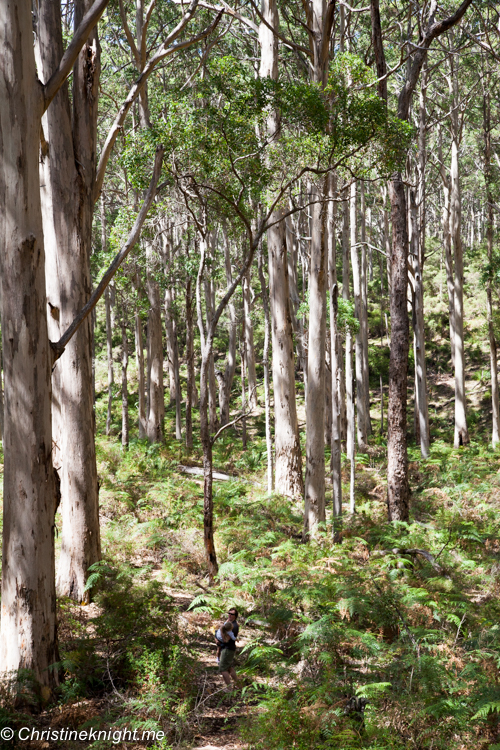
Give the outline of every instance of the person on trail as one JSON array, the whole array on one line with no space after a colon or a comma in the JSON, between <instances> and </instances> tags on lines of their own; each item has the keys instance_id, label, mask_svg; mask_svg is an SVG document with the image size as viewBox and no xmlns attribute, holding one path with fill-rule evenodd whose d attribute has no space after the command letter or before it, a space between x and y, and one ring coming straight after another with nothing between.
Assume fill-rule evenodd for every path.
<instances>
[{"instance_id":1,"label":"person on trail","mask_svg":"<svg viewBox=\"0 0 500 750\"><path fill-rule=\"evenodd\" d=\"M238 637L239 627L237 620L238 613L236 609L232 608L228 611L228 620L222 627L217 630L215 634L217 646L217 659L219 666L219 672L222 676L228 689L231 684L231 679L237 686L237 676L233 665L236 649L236 638Z\"/></svg>"}]
</instances>

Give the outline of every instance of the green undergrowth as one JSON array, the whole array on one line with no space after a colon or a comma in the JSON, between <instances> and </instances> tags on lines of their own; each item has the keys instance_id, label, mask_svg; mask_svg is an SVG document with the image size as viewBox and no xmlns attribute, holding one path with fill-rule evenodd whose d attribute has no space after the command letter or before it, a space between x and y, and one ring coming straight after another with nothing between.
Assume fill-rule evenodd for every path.
<instances>
[{"instance_id":1,"label":"green undergrowth","mask_svg":"<svg viewBox=\"0 0 500 750\"><path fill-rule=\"evenodd\" d=\"M430 458L424 462L414 447L409 453L413 497L410 523L388 524L385 519L385 450L383 444L357 459L357 514L344 517L340 544L331 541L331 516L317 540L303 544L301 507L264 491L265 449L257 425L248 451L243 453L238 435L228 433L218 447L213 463L236 478L214 483L216 542L220 567L217 585L211 590L206 582L202 541L202 479L181 474L180 462L200 465L199 447L188 460L176 440L158 449L134 442L126 455L113 442L100 442L99 459L106 462L105 508L114 509L115 516L103 525L103 539L108 555L121 561L146 559L161 571L159 581L192 594L191 611L217 620L229 600L241 610L245 645L240 660L247 681L240 700L248 704L249 718L240 729L250 749L275 750L317 748L443 749L494 748L499 742L500 686L497 679L500 641L499 608L500 552L498 514L500 498L499 455L482 440L456 451L443 441L433 441ZM404 550L419 550L428 554L407 554Z\"/></svg>"},{"instance_id":2,"label":"green undergrowth","mask_svg":"<svg viewBox=\"0 0 500 750\"><path fill-rule=\"evenodd\" d=\"M470 446L456 450L441 437L432 441L430 457L424 461L414 446L409 449L412 496L410 523L386 523L386 452L384 436L372 436L369 454L356 456L356 515L349 516L346 501L340 540L333 544L330 505L326 524L314 541L302 542L302 505L265 492L265 445L262 415L249 420L249 446L243 452L239 433L229 429L215 445L214 466L232 478L214 483L215 538L220 569L215 587L208 586L203 545L203 478L183 473L182 466L201 466L201 446L188 453L172 436L174 413L167 411L165 445L151 446L134 435L127 452L120 447L117 434L97 437L97 453L100 488L103 561L91 569L92 604L87 608L59 600L60 670L63 680L52 712L71 712L70 726L153 728L166 731L165 747L188 747L200 720L195 708L206 667L199 664L173 597L179 593L186 596L191 614L210 640L213 626L230 602L239 608L244 642L238 669L244 676L244 688L233 700L248 717L238 729L250 750L322 750L340 748L463 750L500 748L498 671L500 655L500 461L478 426ZM344 500L348 501L348 463L343 466ZM0 721L21 722L9 709ZM30 689L27 683L20 689L25 697Z\"/></svg>"}]
</instances>

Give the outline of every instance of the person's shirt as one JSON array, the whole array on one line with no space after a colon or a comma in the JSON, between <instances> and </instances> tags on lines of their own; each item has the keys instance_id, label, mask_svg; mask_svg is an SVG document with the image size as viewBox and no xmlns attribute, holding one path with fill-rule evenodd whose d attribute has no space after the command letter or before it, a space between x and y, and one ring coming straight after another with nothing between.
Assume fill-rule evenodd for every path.
<instances>
[{"instance_id":1,"label":"person's shirt","mask_svg":"<svg viewBox=\"0 0 500 750\"><path fill-rule=\"evenodd\" d=\"M216 638L219 643L221 649L228 648L228 650L236 650L236 646L235 641L238 635L239 629L238 623L234 621L232 631L228 632L229 639L226 643L223 639L221 628L218 629L215 633Z\"/></svg>"},{"instance_id":2,"label":"person's shirt","mask_svg":"<svg viewBox=\"0 0 500 750\"><path fill-rule=\"evenodd\" d=\"M239 628L238 623L235 621L233 624L233 629L229 634L231 639L224 646L230 650L236 651L236 645L235 641L238 636Z\"/></svg>"}]
</instances>

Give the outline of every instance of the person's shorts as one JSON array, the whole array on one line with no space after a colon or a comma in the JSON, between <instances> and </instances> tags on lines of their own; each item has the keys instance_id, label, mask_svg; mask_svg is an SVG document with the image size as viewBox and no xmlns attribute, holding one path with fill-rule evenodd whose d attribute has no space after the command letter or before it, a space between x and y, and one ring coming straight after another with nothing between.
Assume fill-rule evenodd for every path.
<instances>
[{"instance_id":1,"label":"person's shorts","mask_svg":"<svg viewBox=\"0 0 500 750\"><path fill-rule=\"evenodd\" d=\"M219 673L222 673L226 671L229 671L233 664L235 656L235 650L229 650L228 648L224 648L221 652L219 663Z\"/></svg>"}]
</instances>

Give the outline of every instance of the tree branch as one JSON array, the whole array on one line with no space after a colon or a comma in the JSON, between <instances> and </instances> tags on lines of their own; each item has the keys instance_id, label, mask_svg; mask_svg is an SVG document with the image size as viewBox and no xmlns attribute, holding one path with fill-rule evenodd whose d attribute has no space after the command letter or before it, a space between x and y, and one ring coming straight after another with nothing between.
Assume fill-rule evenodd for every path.
<instances>
[{"instance_id":1,"label":"tree branch","mask_svg":"<svg viewBox=\"0 0 500 750\"><path fill-rule=\"evenodd\" d=\"M198 5L199 0L192 0L188 9L179 23L162 44L155 54L150 60L131 88L116 117L107 137L101 153L94 188L94 202L98 199L100 194L108 161L118 134L122 128L127 115L132 105L145 85L150 75L156 66L161 60L170 55L200 41L210 34L217 26L224 11L220 12L214 20L204 31L188 40L177 44L171 44L181 33L192 18Z\"/></svg>"},{"instance_id":2,"label":"tree branch","mask_svg":"<svg viewBox=\"0 0 500 750\"><path fill-rule=\"evenodd\" d=\"M72 70L79 54L90 33L100 18L109 0L96 0L90 9L84 16L73 37L68 47L64 53L57 69L43 87L44 105L44 111L45 111Z\"/></svg>"},{"instance_id":3,"label":"tree branch","mask_svg":"<svg viewBox=\"0 0 500 750\"><path fill-rule=\"evenodd\" d=\"M248 411L241 414L236 418L232 421L222 426L215 434L211 439L212 447L222 432L229 428L233 426L237 423L251 414L253 409L251 407ZM256 388L255 386L252 390L251 394L248 395L250 399Z\"/></svg>"},{"instance_id":4,"label":"tree branch","mask_svg":"<svg viewBox=\"0 0 500 750\"><path fill-rule=\"evenodd\" d=\"M408 116L411 98L417 82L423 64L432 41L458 23L464 15L467 9L471 4L473 0L463 0L456 12L447 18L439 22L434 22L435 3L431 3L430 15L429 22L423 38L418 48L415 52L408 76L400 92L398 100L398 117L403 120L407 120Z\"/></svg>"},{"instance_id":5,"label":"tree branch","mask_svg":"<svg viewBox=\"0 0 500 750\"><path fill-rule=\"evenodd\" d=\"M123 0L119 0L119 9L123 28L128 42L135 60L137 69L140 73L141 68L141 64L139 52L135 43L134 38L130 30L126 16L125 10L123 4Z\"/></svg>"},{"instance_id":6,"label":"tree branch","mask_svg":"<svg viewBox=\"0 0 500 750\"><path fill-rule=\"evenodd\" d=\"M88 301L74 319L58 342L51 342L54 363L63 353L66 346L85 319L94 308L121 264L137 241L143 224L156 194L156 188L161 170L164 151L163 146L157 147L152 178L142 206L125 244L116 256Z\"/></svg>"}]
</instances>

